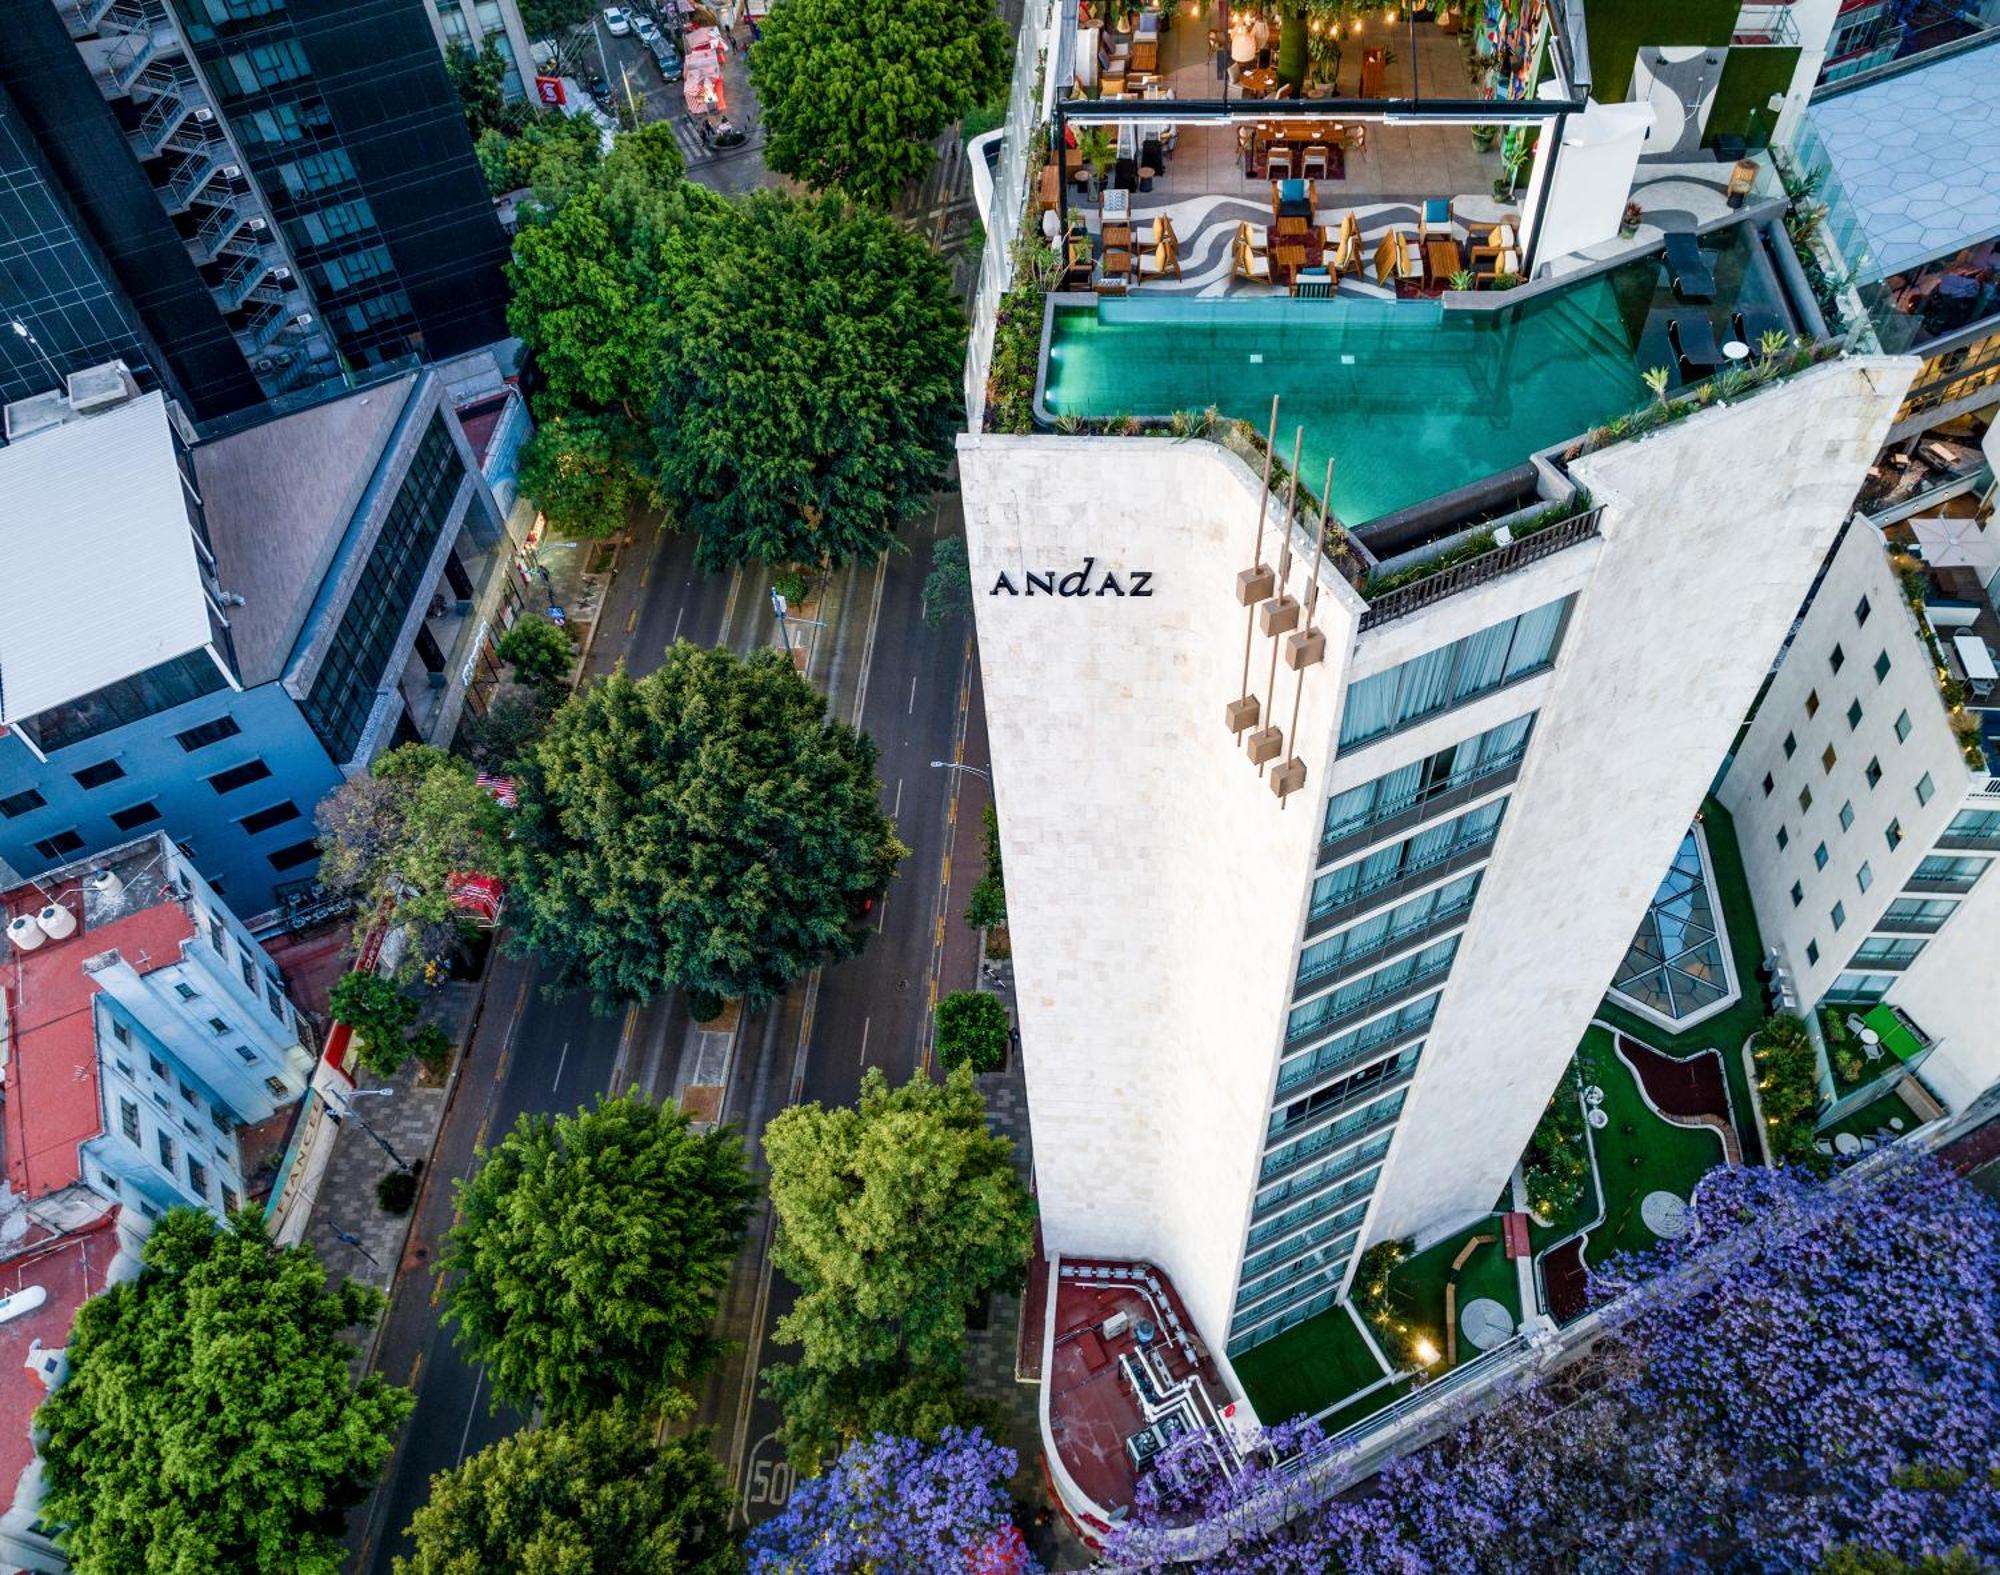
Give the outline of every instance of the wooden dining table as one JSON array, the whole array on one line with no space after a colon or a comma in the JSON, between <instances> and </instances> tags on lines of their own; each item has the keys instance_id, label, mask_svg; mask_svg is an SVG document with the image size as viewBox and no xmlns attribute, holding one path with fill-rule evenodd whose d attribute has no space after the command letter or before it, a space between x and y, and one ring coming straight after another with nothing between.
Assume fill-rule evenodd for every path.
<instances>
[{"instance_id":1,"label":"wooden dining table","mask_svg":"<svg viewBox=\"0 0 2000 1575\"><path fill-rule=\"evenodd\" d=\"M1256 123L1245 153L1245 173L1248 178L1264 178L1267 171L1266 156L1273 148L1287 148L1293 153L1293 174L1298 175L1301 165L1300 156L1307 147L1320 144L1332 149L1340 148L1354 126L1349 123L1326 121L1272 121Z\"/></svg>"},{"instance_id":2,"label":"wooden dining table","mask_svg":"<svg viewBox=\"0 0 2000 1575\"><path fill-rule=\"evenodd\" d=\"M1275 90L1279 82L1277 71L1270 69L1250 69L1241 73L1240 84L1246 94L1259 97L1267 95Z\"/></svg>"}]
</instances>

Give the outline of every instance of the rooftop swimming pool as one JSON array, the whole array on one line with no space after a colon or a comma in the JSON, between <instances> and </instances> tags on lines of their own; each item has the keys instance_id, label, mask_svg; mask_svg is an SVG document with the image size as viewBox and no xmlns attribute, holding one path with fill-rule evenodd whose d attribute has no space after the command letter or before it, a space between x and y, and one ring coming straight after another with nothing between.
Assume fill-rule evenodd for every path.
<instances>
[{"instance_id":1,"label":"rooftop swimming pool","mask_svg":"<svg viewBox=\"0 0 2000 1575\"><path fill-rule=\"evenodd\" d=\"M1330 453L1336 461L1333 502L1338 516L1353 527L1525 462L1530 453L1576 436L1650 399L1642 369L1675 364L1665 331L1668 317L1706 314L1724 340L1732 307L1751 303L1783 309L1782 292L1756 240L1739 227L1709 254L1717 276L1717 302L1694 307L1674 301L1658 257L1652 255L1555 292L1492 311L1445 311L1437 301L1294 300L1288 297L1124 297L1055 306L1043 402L1051 415L1159 417L1210 406L1265 429L1273 394L1280 395L1279 452L1289 457L1293 427L1305 426L1301 481L1317 489Z\"/></svg>"}]
</instances>

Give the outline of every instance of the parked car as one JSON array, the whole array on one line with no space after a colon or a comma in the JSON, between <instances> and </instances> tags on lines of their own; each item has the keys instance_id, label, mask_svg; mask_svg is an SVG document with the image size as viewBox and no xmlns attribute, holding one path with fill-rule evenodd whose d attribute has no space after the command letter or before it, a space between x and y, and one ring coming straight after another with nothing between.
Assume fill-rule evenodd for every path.
<instances>
[{"instance_id":1,"label":"parked car","mask_svg":"<svg viewBox=\"0 0 2000 1575\"><path fill-rule=\"evenodd\" d=\"M673 45L662 38L652 49L652 54L663 80L668 83L679 82L683 73L683 59Z\"/></svg>"},{"instance_id":2,"label":"parked car","mask_svg":"<svg viewBox=\"0 0 2000 1575\"><path fill-rule=\"evenodd\" d=\"M606 8L603 12L603 19L607 30L611 35L621 37L630 34L633 29L631 13L623 7L614 5Z\"/></svg>"},{"instance_id":3,"label":"parked car","mask_svg":"<svg viewBox=\"0 0 2000 1575\"><path fill-rule=\"evenodd\" d=\"M635 14L632 19L633 28L641 42L651 48L663 38L660 30L654 22L645 16Z\"/></svg>"}]
</instances>

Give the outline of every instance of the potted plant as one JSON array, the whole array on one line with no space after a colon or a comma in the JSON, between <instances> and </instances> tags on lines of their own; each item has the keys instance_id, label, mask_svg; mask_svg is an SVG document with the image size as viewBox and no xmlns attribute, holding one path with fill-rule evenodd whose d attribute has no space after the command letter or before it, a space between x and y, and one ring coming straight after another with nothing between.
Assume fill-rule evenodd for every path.
<instances>
[{"instance_id":1,"label":"potted plant","mask_svg":"<svg viewBox=\"0 0 2000 1575\"><path fill-rule=\"evenodd\" d=\"M1621 238L1630 239L1635 235L1644 215L1642 205L1635 201L1628 201L1624 208L1620 223L1619 232Z\"/></svg>"},{"instance_id":2,"label":"potted plant","mask_svg":"<svg viewBox=\"0 0 2000 1575\"><path fill-rule=\"evenodd\" d=\"M1076 150L1080 162L1092 173L1094 191L1101 193L1104 180L1116 163L1116 145L1109 130L1101 126L1088 126L1079 132Z\"/></svg>"},{"instance_id":3,"label":"potted plant","mask_svg":"<svg viewBox=\"0 0 2000 1575\"><path fill-rule=\"evenodd\" d=\"M1482 153L1492 151L1499 139L1499 127L1488 124L1478 124L1471 128L1472 143L1475 150Z\"/></svg>"},{"instance_id":4,"label":"potted plant","mask_svg":"<svg viewBox=\"0 0 2000 1575\"><path fill-rule=\"evenodd\" d=\"M1449 286L1454 292L1472 291L1476 284L1476 276L1472 269L1459 269L1449 276Z\"/></svg>"}]
</instances>

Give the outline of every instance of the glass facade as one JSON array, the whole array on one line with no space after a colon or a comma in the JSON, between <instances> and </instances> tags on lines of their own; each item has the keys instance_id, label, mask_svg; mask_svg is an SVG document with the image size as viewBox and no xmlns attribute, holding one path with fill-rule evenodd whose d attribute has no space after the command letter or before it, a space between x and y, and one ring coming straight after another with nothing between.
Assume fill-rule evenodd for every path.
<instances>
[{"instance_id":1,"label":"glass facade","mask_svg":"<svg viewBox=\"0 0 2000 1575\"><path fill-rule=\"evenodd\" d=\"M1468 914L1480 882L1480 873L1475 871L1312 943L1301 952L1296 979L1301 986L1356 965L1398 945L1407 938Z\"/></svg>"},{"instance_id":2,"label":"glass facade","mask_svg":"<svg viewBox=\"0 0 2000 1575\"><path fill-rule=\"evenodd\" d=\"M352 759L381 685L389 678L388 663L406 622L466 470L441 414L434 414L356 584L329 649L307 695L303 709L335 762Z\"/></svg>"},{"instance_id":3,"label":"glass facade","mask_svg":"<svg viewBox=\"0 0 2000 1575\"><path fill-rule=\"evenodd\" d=\"M1459 938L1454 935L1357 977L1293 1009L1287 1021L1286 1046L1302 1045L1329 1030L1334 1024L1365 1011L1387 998L1443 976L1449 969L1458 949Z\"/></svg>"},{"instance_id":4,"label":"glass facade","mask_svg":"<svg viewBox=\"0 0 2000 1575\"><path fill-rule=\"evenodd\" d=\"M1459 855L1492 843L1503 817L1507 800L1500 799L1369 853L1316 879L1312 890L1311 915L1316 918L1403 881L1419 877Z\"/></svg>"},{"instance_id":5,"label":"glass facade","mask_svg":"<svg viewBox=\"0 0 2000 1575\"><path fill-rule=\"evenodd\" d=\"M1933 854L1922 858L1910 878L1912 883L1920 882L1959 893L1969 891L1990 863L1989 859L1977 857L1961 857Z\"/></svg>"},{"instance_id":6,"label":"glass facade","mask_svg":"<svg viewBox=\"0 0 2000 1575\"><path fill-rule=\"evenodd\" d=\"M1336 795L1329 800L1322 840L1324 844L1351 837L1387 819L1414 811L1448 793L1517 765L1525 752L1534 717L1531 713L1434 753L1428 757Z\"/></svg>"},{"instance_id":7,"label":"glass facade","mask_svg":"<svg viewBox=\"0 0 2000 1575\"><path fill-rule=\"evenodd\" d=\"M228 682L214 657L204 648L169 660L16 724L46 755L228 687Z\"/></svg>"},{"instance_id":8,"label":"glass facade","mask_svg":"<svg viewBox=\"0 0 2000 1575\"><path fill-rule=\"evenodd\" d=\"M1386 736L1553 665L1573 598L1566 597L1428 652L1348 686L1339 742L1343 749Z\"/></svg>"},{"instance_id":9,"label":"glass facade","mask_svg":"<svg viewBox=\"0 0 2000 1575\"><path fill-rule=\"evenodd\" d=\"M1728 999L1729 987L1721 934L1696 833L1691 829L1683 840L1640 925L1634 941L1613 979L1614 990L1666 1017L1681 1019Z\"/></svg>"}]
</instances>

